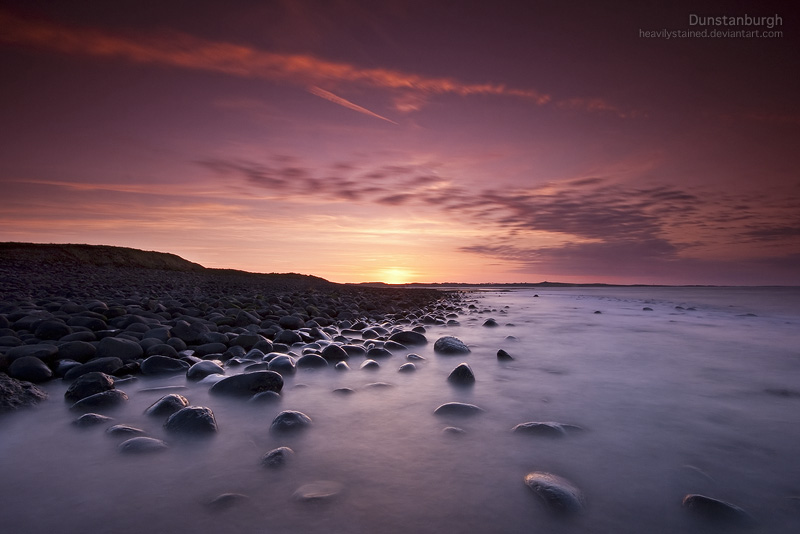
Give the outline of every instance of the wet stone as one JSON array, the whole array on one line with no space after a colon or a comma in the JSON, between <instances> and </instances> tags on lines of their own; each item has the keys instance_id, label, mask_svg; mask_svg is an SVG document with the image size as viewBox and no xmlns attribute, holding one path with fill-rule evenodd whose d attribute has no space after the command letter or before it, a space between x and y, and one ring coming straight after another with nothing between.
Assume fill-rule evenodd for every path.
<instances>
[{"instance_id":1,"label":"wet stone","mask_svg":"<svg viewBox=\"0 0 800 534\"><path fill-rule=\"evenodd\" d=\"M188 406L172 414L165 423L164 427L167 431L187 435L208 435L215 434L218 430L217 424L212 410L206 407L192 406Z\"/></svg>"},{"instance_id":2,"label":"wet stone","mask_svg":"<svg viewBox=\"0 0 800 534\"><path fill-rule=\"evenodd\" d=\"M570 516L583 513L585 506L585 498L580 490L567 480L559 476L544 472L533 472L525 476L524 482L541 500L548 509L555 514L565 516Z\"/></svg>"},{"instance_id":3,"label":"wet stone","mask_svg":"<svg viewBox=\"0 0 800 534\"><path fill-rule=\"evenodd\" d=\"M449 374L448 381L453 384L460 385L472 385L475 381L475 376L470 366L466 363L461 363Z\"/></svg>"},{"instance_id":4,"label":"wet stone","mask_svg":"<svg viewBox=\"0 0 800 534\"><path fill-rule=\"evenodd\" d=\"M466 354L471 352L469 348L460 340L452 336L445 336L437 340L434 345L434 351L441 354L448 355Z\"/></svg>"},{"instance_id":5,"label":"wet stone","mask_svg":"<svg viewBox=\"0 0 800 534\"><path fill-rule=\"evenodd\" d=\"M483 412L483 409L473 404L457 402L449 402L438 406L434 412L435 415L444 415L465 416L476 415Z\"/></svg>"},{"instance_id":6,"label":"wet stone","mask_svg":"<svg viewBox=\"0 0 800 534\"><path fill-rule=\"evenodd\" d=\"M84 398L74 403L70 408L78 411L83 410L111 409L118 406L128 400L128 396L123 391L114 389L94 394Z\"/></svg>"},{"instance_id":7,"label":"wet stone","mask_svg":"<svg viewBox=\"0 0 800 534\"><path fill-rule=\"evenodd\" d=\"M114 378L102 372L91 372L81 376L70 385L64 394L65 399L74 403L82 399L98 393L114 389L115 385Z\"/></svg>"},{"instance_id":8,"label":"wet stone","mask_svg":"<svg viewBox=\"0 0 800 534\"><path fill-rule=\"evenodd\" d=\"M136 436L125 441L118 446L118 452L125 454L147 454L157 452L163 452L169 448L167 444L163 441L155 438L143 436Z\"/></svg>"},{"instance_id":9,"label":"wet stone","mask_svg":"<svg viewBox=\"0 0 800 534\"><path fill-rule=\"evenodd\" d=\"M312 419L300 411L286 410L278 414L273 420L270 427L270 431L275 432L293 432L307 428L312 424Z\"/></svg>"},{"instance_id":10,"label":"wet stone","mask_svg":"<svg viewBox=\"0 0 800 534\"><path fill-rule=\"evenodd\" d=\"M261 460L261 466L269 468L279 468L285 466L288 461L295 455L294 451L288 447L283 446L274 449L266 453Z\"/></svg>"},{"instance_id":11,"label":"wet stone","mask_svg":"<svg viewBox=\"0 0 800 534\"><path fill-rule=\"evenodd\" d=\"M156 401L144 411L144 414L150 416L168 416L189 405L188 401L184 396L173 393L162 397Z\"/></svg>"},{"instance_id":12,"label":"wet stone","mask_svg":"<svg viewBox=\"0 0 800 534\"><path fill-rule=\"evenodd\" d=\"M113 418L103 415L95 413L87 413L72 421L72 424L79 427L89 427L96 426L107 423L113 421Z\"/></svg>"}]
</instances>

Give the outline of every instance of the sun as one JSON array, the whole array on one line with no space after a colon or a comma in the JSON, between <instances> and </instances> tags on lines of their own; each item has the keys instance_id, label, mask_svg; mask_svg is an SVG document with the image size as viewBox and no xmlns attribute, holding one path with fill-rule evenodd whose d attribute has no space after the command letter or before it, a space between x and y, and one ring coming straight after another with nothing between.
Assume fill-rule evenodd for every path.
<instances>
[{"instance_id":1,"label":"sun","mask_svg":"<svg viewBox=\"0 0 800 534\"><path fill-rule=\"evenodd\" d=\"M380 281L390 284L402 284L407 283L411 280L412 273L406 269L398 268L387 268L379 271Z\"/></svg>"}]
</instances>

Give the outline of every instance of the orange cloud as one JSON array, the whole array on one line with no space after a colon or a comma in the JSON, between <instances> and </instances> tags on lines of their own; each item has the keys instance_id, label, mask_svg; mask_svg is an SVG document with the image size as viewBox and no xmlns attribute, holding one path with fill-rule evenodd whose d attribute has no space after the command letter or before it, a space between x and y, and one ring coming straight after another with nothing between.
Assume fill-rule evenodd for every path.
<instances>
[{"instance_id":1,"label":"orange cloud","mask_svg":"<svg viewBox=\"0 0 800 534\"><path fill-rule=\"evenodd\" d=\"M72 27L51 22L26 19L0 10L0 41L21 45L37 47L61 53L102 57L122 58L133 62L153 64L223 73L231 75L282 81L309 86L351 83L404 92L429 94L482 95L508 96L526 99L538 105L544 105L552 100L551 96L531 89L518 89L495 83L473 84L465 83L453 78L424 76L388 69L377 68L367 69L346 63L329 61L309 55L276 53L238 44L206 40L178 32L168 32L155 35L115 35L94 29Z\"/></svg>"}]
</instances>

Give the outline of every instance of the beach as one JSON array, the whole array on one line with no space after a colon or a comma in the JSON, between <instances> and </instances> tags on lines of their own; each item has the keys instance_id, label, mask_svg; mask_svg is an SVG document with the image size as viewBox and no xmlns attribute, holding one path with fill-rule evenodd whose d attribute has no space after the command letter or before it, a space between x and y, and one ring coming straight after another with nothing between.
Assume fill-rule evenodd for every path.
<instances>
[{"instance_id":1,"label":"beach","mask_svg":"<svg viewBox=\"0 0 800 534\"><path fill-rule=\"evenodd\" d=\"M48 397L32 406L0 414L0 454L4 459L0 522L15 532L151 531L338 532L796 532L800 525L800 462L795 451L798 444L800 292L797 288L651 287L486 288L452 291L341 286L310 277L263 277L242 273L66 263L23 267L4 263L1 350L5 372L28 346L56 347L34 353L55 375L37 384ZM105 368L115 391L124 391L126 399L88 408L64 397L84 366L96 360L101 350L118 350L122 366ZM184 432L165 426L171 415L146 413L162 396L177 395L213 413L214 431ZM226 377L268 372L280 375L280 385L234 395L218 393ZM577 494L573 501L544 498L527 476L542 472ZM732 506L719 514L703 514L682 503L687 495L704 495ZM281 412L302 412L309 421L287 430L275 422ZM164 446L130 453L132 437L148 437ZM456 338L468 351L441 351L441 338ZM475 381L448 377L463 362L471 369ZM86 427L74 424L86 412L108 417ZM41 321L63 322L71 331L55 339L57 327ZM210 369L216 363L222 372L191 376L189 369ZM63 359L67 342L76 360Z\"/></svg>"}]
</instances>

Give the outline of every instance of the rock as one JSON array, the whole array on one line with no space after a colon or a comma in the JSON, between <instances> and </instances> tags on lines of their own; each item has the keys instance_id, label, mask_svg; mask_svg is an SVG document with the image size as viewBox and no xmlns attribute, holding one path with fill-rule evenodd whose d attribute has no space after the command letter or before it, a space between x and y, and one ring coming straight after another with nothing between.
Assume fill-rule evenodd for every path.
<instances>
[{"instance_id":1,"label":"rock","mask_svg":"<svg viewBox=\"0 0 800 534\"><path fill-rule=\"evenodd\" d=\"M342 345L342 349L351 357L366 357L366 350L364 347L356 345Z\"/></svg>"},{"instance_id":2,"label":"rock","mask_svg":"<svg viewBox=\"0 0 800 534\"><path fill-rule=\"evenodd\" d=\"M545 472L534 472L526 475L524 479L525 484L538 496L549 510L556 514L566 516L581 514L585 508L585 498L580 490L564 478Z\"/></svg>"},{"instance_id":3,"label":"rock","mask_svg":"<svg viewBox=\"0 0 800 534\"><path fill-rule=\"evenodd\" d=\"M152 437L138 436L129 439L120 444L118 447L119 452L125 454L138 454L158 452L164 451L170 447L163 441Z\"/></svg>"},{"instance_id":4,"label":"rock","mask_svg":"<svg viewBox=\"0 0 800 534\"><path fill-rule=\"evenodd\" d=\"M223 493L211 500L207 505L211 510L217 511L221 511L243 503L249 500L249 497L243 494L237 493Z\"/></svg>"},{"instance_id":5,"label":"rock","mask_svg":"<svg viewBox=\"0 0 800 534\"><path fill-rule=\"evenodd\" d=\"M388 350L382 347L371 347L367 352L366 357L370 359L385 358L391 357L392 353Z\"/></svg>"},{"instance_id":6,"label":"rock","mask_svg":"<svg viewBox=\"0 0 800 534\"><path fill-rule=\"evenodd\" d=\"M106 429L106 433L113 436L127 436L143 434L146 432L138 428L133 427L129 425L120 424L109 427L110 428Z\"/></svg>"},{"instance_id":7,"label":"rock","mask_svg":"<svg viewBox=\"0 0 800 534\"><path fill-rule=\"evenodd\" d=\"M33 356L23 356L13 361L8 368L8 375L16 379L36 383L44 382L52 378L53 373L49 367L40 359Z\"/></svg>"},{"instance_id":8,"label":"rock","mask_svg":"<svg viewBox=\"0 0 800 534\"><path fill-rule=\"evenodd\" d=\"M39 340L57 340L72 333L72 328L62 321L54 319L49 320L44 320L39 323L35 329L34 334Z\"/></svg>"},{"instance_id":9,"label":"rock","mask_svg":"<svg viewBox=\"0 0 800 534\"><path fill-rule=\"evenodd\" d=\"M4 373L0 373L0 412L12 411L22 407L32 406L47 398L47 393L30 382L22 381L10 377Z\"/></svg>"},{"instance_id":10,"label":"rock","mask_svg":"<svg viewBox=\"0 0 800 534\"><path fill-rule=\"evenodd\" d=\"M461 363L450 373L447 379L451 383L459 385L472 385L475 381L475 376L470 366L466 363Z\"/></svg>"},{"instance_id":11,"label":"rock","mask_svg":"<svg viewBox=\"0 0 800 534\"><path fill-rule=\"evenodd\" d=\"M299 343L303 341L302 337L295 331L289 329L281 331L275 338L276 343L282 343L290 346L296 343Z\"/></svg>"},{"instance_id":12,"label":"rock","mask_svg":"<svg viewBox=\"0 0 800 534\"><path fill-rule=\"evenodd\" d=\"M522 434L526 434L551 437L562 437L566 435L567 427L572 427L572 425L565 425L554 422L527 422L516 425L512 428L512 432Z\"/></svg>"},{"instance_id":13,"label":"rock","mask_svg":"<svg viewBox=\"0 0 800 534\"><path fill-rule=\"evenodd\" d=\"M79 377L70 385L64 394L65 399L73 403L95 394L115 389L115 385L113 377L101 372L90 372Z\"/></svg>"},{"instance_id":14,"label":"rock","mask_svg":"<svg viewBox=\"0 0 800 534\"><path fill-rule=\"evenodd\" d=\"M325 360L339 362L337 361L347 360L349 357L348 353L340 346L335 344L330 344L323 348L321 352L321 355Z\"/></svg>"},{"instance_id":15,"label":"rock","mask_svg":"<svg viewBox=\"0 0 800 534\"><path fill-rule=\"evenodd\" d=\"M193 364L186 372L187 379L196 381L202 379L211 374L217 374L224 375L225 372L223 368L215 362L210 360L206 360Z\"/></svg>"},{"instance_id":16,"label":"rock","mask_svg":"<svg viewBox=\"0 0 800 534\"><path fill-rule=\"evenodd\" d=\"M124 366L121 358L111 357L106 357L104 358L96 358L84 364L69 370L64 376L64 380L71 380L92 372L99 372L112 375Z\"/></svg>"},{"instance_id":17,"label":"rock","mask_svg":"<svg viewBox=\"0 0 800 534\"><path fill-rule=\"evenodd\" d=\"M698 494L689 494L684 497L682 503L684 508L688 510L695 515L706 520L735 525L751 525L756 522L753 516L741 508L733 504L720 500Z\"/></svg>"},{"instance_id":18,"label":"rock","mask_svg":"<svg viewBox=\"0 0 800 534\"><path fill-rule=\"evenodd\" d=\"M321 356L317 354L306 354L302 356L298 359L296 363L296 367L301 368L318 368L327 367L328 363L326 359Z\"/></svg>"},{"instance_id":19,"label":"rock","mask_svg":"<svg viewBox=\"0 0 800 534\"><path fill-rule=\"evenodd\" d=\"M483 412L484 410L477 406L472 404L457 402L449 402L438 406L434 412L435 415L449 415L462 416L475 415Z\"/></svg>"},{"instance_id":20,"label":"rock","mask_svg":"<svg viewBox=\"0 0 800 534\"><path fill-rule=\"evenodd\" d=\"M270 403L279 402L281 399L281 395L274 391L265 391L256 394L251 397L248 402L253 403Z\"/></svg>"},{"instance_id":21,"label":"rock","mask_svg":"<svg viewBox=\"0 0 800 534\"><path fill-rule=\"evenodd\" d=\"M185 373L191 366L186 362L166 356L155 355L147 358L141 363L141 373L145 375L157 375L164 374Z\"/></svg>"},{"instance_id":22,"label":"rock","mask_svg":"<svg viewBox=\"0 0 800 534\"><path fill-rule=\"evenodd\" d=\"M389 340L384 343L383 348L391 352L405 352L409 348L402 344Z\"/></svg>"},{"instance_id":23,"label":"rock","mask_svg":"<svg viewBox=\"0 0 800 534\"><path fill-rule=\"evenodd\" d=\"M415 346L426 345L428 342L426 336L420 333L412 331L402 331L394 334L389 337L389 340L395 342L408 346Z\"/></svg>"},{"instance_id":24,"label":"rock","mask_svg":"<svg viewBox=\"0 0 800 534\"><path fill-rule=\"evenodd\" d=\"M176 337L188 344L197 344L202 342L203 336L209 332L208 327L203 323L196 321L189 322L182 320L180 320L171 328L170 333L172 337Z\"/></svg>"},{"instance_id":25,"label":"rock","mask_svg":"<svg viewBox=\"0 0 800 534\"><path fill-rule=\"evenodd\" d=\"M275 432L292 432L307 428L312 422L311 418L299 411L286 410L279 413L273 420L270 427L270 431Z\"/></svg>"},{"instance_id":26,"label":"rock","mask_svg":"<svg viewBox=\"0 0 800 534\"><path fill-rule=\"evenodd\" d=\"M294 451L288 447L282 446L268 452L261 458L261 465L270 468L276 468L283 467L294 455Z\"/></svg>"},{"instance_id":27,"label":"rock","mask_svg":"<svg viewBox=\"0 0 800 534\"><path fill-rule=\"evenodd\" d=\"M294 315L287 315L280 317L278 323L281 328L293 330L297 330L305 326L305 321L301 317Z\"/></svg>"},{"instance_id":28,"label":"rock","mask_svg":"<svg viewBox=\"0 0 800 534\"><path fill-rule=\"evenodd\" d=\"M341 492L343 487L340 483L331 481L316 481L302 486L295 491L294 498L303 501L310 501L327 500L337 495Z\"/></svg>"},{"instance_id":29,"label":"rock","mask_svg":"<svg viewBox=\"0 0 800 534\"><path fill-rule=\"evenodd\" d=\"M110 417L95 413L87 413L72 421L72 424L79 427L89 427L107 423L114 420Z\"/></svg>"},{"instance_id":30,"label":"rock","mask_svg":"<svg viewBox=\"0 0 800 534\"><path fill-rule=\"evenodd\" d=\"M345 387L341 387L343 388L338 388L333 390L333 393L340 395L349 395L355 393L355 392L356 391L351 388Z\"/></svg>"},{"instance_id":31,"label":"rock","mask_svg":"<svg viewBox=\"0 0 800 534\"><path fill-rule=\"evenodd\" d=\"M380 366L380 364L376 361L371 359L367 359L369 360L365 360L360 366L360 369L365 370L378 370Z\"/></svg>"},{"instance_id":32,"label":"rock","mask_svg":"<svg viewBox=\"0 0 800 534\"><path fill-rule=\"evenodd\" d=\"M484 322L482 326L487 327L498 327L499 325L494 318L490 318L485 321Z\"/></svg>"},{"instance_id":33,"label":"rock","mask_svg":"<svg viewBox=\"0 0 800 534\"><path fill-rule=\"evenodd\" d=\"M85 341L71 341L59 345L58 350L58 359L61 360L65 359L72 360L82 363L86 363L96 355L96 349L94 345Z\"/></svg>"},{"instance_id":34,"label":"rock","mask_svg":"<svg viewBox=\"0 0 800 534\"><path fill-rule=\"evenodd\" d=\"M84 410L91 410L113 408L118 406L128 400L128 396L121 390L112 389L91 395L76 402L70 408L77 411Z\"/></svg>"},{"instance_id":35,"label":"rock","mask_svg":"<svg viewBox=\"0 0 800 534\"><path fill-rule=\"evenodd\" d=\"M277 372L281 374L293 374L296 370L296 365L293 359L288 355L284 354L280 354L273 357L269 362L269 370Z\"/></svg>"},{"instance_id":36,"label":"rock","mask_svg":"<svg viewBox=\"0 0 800 534\"><path fill-rule=\"evenodd\" d=\"M416 366L414 363L408 362L406 363L405 363L399 367L398 372L402 372L404 373L416 371Z\"/></svg>"},{"instance_id":37,"label":"rock","mask_svg":"<svg viewBox=\"0 0 800 534\"><path fill-rule=\"evenodd\" d=\"M340 361L335 364L334 368L338 371L347 371L351 370L351 369L347 363L348 362L342 361Z\"/></svg>"},{"instance_id":38,"label":"rock","mask_svg":"<svg viewBox=\"0 0 800 534\"><path fill-rule=\"evenodd\" d=\"M223 379L213 385L209 391L212 394L217 394L233 396L245 396L249 397L257 393L264 391L274 391L279 393L283 386L283 378L276 372L268 370L266 371L259 371L231 376Z\"/></svg>"},{"instance_id":39,"label":"rock","mask_svg":"<svg viewBox=\"0 0 800 534\"><path fill-rule=\"evenodd\" d=\"M30 356L38 358L46 363L51 363L55 361L58 353L58 347L54 345L42 343L38 343L36 344L27 344L14 347L7 350L5 354L8 361L11 362L21 357Z\"/></svg>"},{"instance_id":40,"label":"rock","mask_svg":"<svg viewBox=\"0 0 800 534\"><path fill-rule=\"evenodd\" d=\"M449 426L442 429L442 433L445 434L457 435L464 434L465 432L462 428L451 426Z\"/></svg>"},{"instance_id":41,"label":"rock","mask_svg":"<svg viewBox=\"0 0 800 534\"><path fill-rule=\"evenodd\" d=\"M144 354L142 347L137 342L127 339L116 337L105 337L97 344L96 359L114 357L121 359L123 363L141 358Z\"/></svg>"},{"instance_id":42,"label":"rock","mask_svg":"<svg viewBox=\"0 0 800 534\"><path fill-rule=\"evenodd\" d=\"M185 407L189 406L189 402L184 396L172 393L162 397L156 401L144 411L144 415L155 416L167 416L172 414Z\"/></svg>"},{"instance_id":43,"label":"rock","mask_svg":"<svg viewBox=\"0 0 800 534\"><path fill-rule=\"evenodd\" d=\"M148 347L145 351L145 357L148 357L156 355L165 356L176 359L180 358L177 350L172 346L168 344L164 343L158 343L158 342Z\"/></svg>"},{"instance_id":44,"label":"rock","mask_svg":"<svg viewBox=\"0 0 800 534\"><path fill-rule=\"evenodd\" d=\"M509 353L502 349L499 349L497 353L497 360L500 361L511 361L515 359L509 354Z\"/></svg>"},{"instance_id":45,"label":"rock","mask_svg":"<svg viewBox=\"0 0 800 534\"><path fill-rule=\"evenodd\" d=\"M412 361L422 361L426 359L424 357L414 353L411 353L406 356L407 360Z\"/></svg>"},{"instance_id":46,"label":"rock","mask_svg":"<svg viewBox=\"0 0 800 534\"><path fill-rule=\"evenodd\" d=\"M218 427L213 412L208 407L187 406L172 414L165 423L164 427L167 431L187 435L210 435L218 432Z\"/></svg>"},{"instance_id":47,"label":"rock","mask_svg":"<svg viewBox=\"0 0 800 534\"><path fill-rule=\"evenodd\" d=\"M434 351L441 354L448 355L466 354L471 352L469 348L460 340L452 336L445 336L437 340L434 345Z\"/></svg>"},{"instance_id":48,"label":"rock","mask_svg":"<svg viewBox=\"0 0 800 534\"><path fill-rule=\"evenodd\" d=\"M210 343L205 343L194 347L194 355L200 358L203 358L209 355L214 354L221 354L226 352L228 348L226 344L219 342L212 342Z\"/></svg>"}]
</instances>

